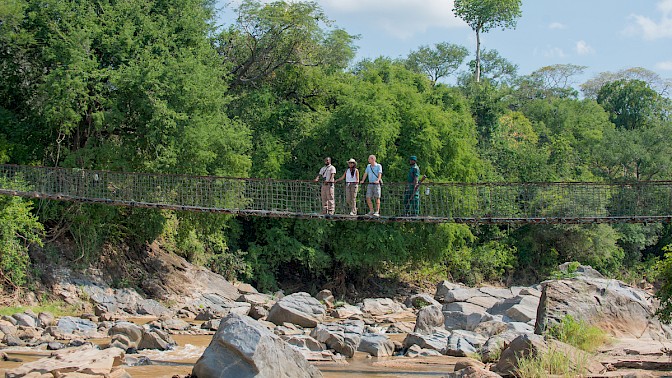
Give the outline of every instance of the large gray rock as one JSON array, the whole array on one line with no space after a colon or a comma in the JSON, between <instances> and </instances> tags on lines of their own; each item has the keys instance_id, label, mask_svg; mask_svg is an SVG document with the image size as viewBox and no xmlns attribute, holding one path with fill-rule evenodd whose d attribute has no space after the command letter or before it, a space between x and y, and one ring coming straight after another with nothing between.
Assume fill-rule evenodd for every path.
<instances>
[{"instance_id":1,"label":"large gray rock","mask_svg":"<svg viewBox=\"0 0 672 378\"><path fill-rule=\"evenodd\" d=\"M436 292L434 298L438 301L442 303L443 303L445 299L448 292L454 289L462 287L461 285L452 283L444 280L438 283L437 286Z\"/></svg>"},{"instance_id":2,"label":"large gray rock","mask_svg":"<svg viewBox=\"0 0 672 378\"><path fill-rule=\"evenodd\" d=\"M111 327L108 332L108 335L112 338L111 345L126 350L130 348L137 348L143 336L143 328L131 322L118 322Z\"/></svg>"},{"instance_id":3,"label":"large gray rock","mask_svg":"<svg viewBox=\"0 0 672 378\"><path fill-rule=\"evenodd\" d=\"M478 289L483 293L488 295L489 296L496 297L501 299L505 299L510 298L514 296L511 290L512 289L506 288L486 287L482 287Z\"/></svg>"},{"instance_id":4,"label":"large gray rock","mask_svg":"<svg viewBox=\"0 0 672 378\"><path fill-rule=\"evenodd\" d=\"M485 369L473 366L470 366L463 369L458 370L443 377L445 378L502 378L499 374Z\"/></svg>"},{"instance_id":5,"label":"large gray rock","mask_svg":"<svg viewBox=\"0 0 672 378\"><path fill-rule=\"evenodd\" d=\"M361 311L372 316L382 316L392 314L406 310L406 308L401 304L389 298L368 298L363 300L361 307Z\"/></svg>"},{"instance_id":6,"label":"large gray rock","mask_svg":"<svg viewBox=\"0 0 672 378\"><path fill-rule=\"evenodd\" d=\"M440 303L433 298L430 294L422 293L418 293L420 294L415 294L407 298L405 302L405 306L409 308L414 308L421 309L427 306L440 305Z\"/></svg>"},{"instance_id":7,"label":"large gray rock","mask_svg":"<svg viewBox=\"0 0 672 378\"><path fill-rule=\"evenodd\" d=\"M136 312L141 315L149 315L153 316L158 317L169 315L171 311L160 303L155 300L151 299L142 299L137 302L137 307Z\"/></svg>"},{"instance_id":8,"label":"large gray rock","mask_svg":"<svg viewBox=\"0 0 672 378\"><path fill-rule=\"evenodd\" d=\"M475 288L455 288L447 291L443 297L443 303L464 302L473 297L484 295L482 292Z\"/></svg>"},{"instance_id":9,"label":"large gray rock","mask_svg":"<svg viewBox=\"0 0 672 378\"><path fill-rule=\"evenodd\" d=\"M144 330L141 341L139 343L137 349L141 350L146 349L152 349L164 351L173 349L173 347L177 344L168 333L162 330L158 329L152 329L150 330Z\"/></svg>"},{"instance_id":10,"label":"large gray rock","mask_svg":"<svg viewBox=\"0 0 672 378\"><path fill-rule=\"evenodd\" d=\"M511 331L505 331L489 338L484 345L480 348L479 353L483 362L497 362L502 351L505 350L512 341L522 334L517 332Z\"/></svg>"},{"instance_id":11,"label":"large gray rock","mask_svg":"<svg viewBox=\"0 0 672 378\"><path fill-rule=\"evenodd\" d=\"M54 325L56 322L55 316L50 313L46 312L42 312L38 315L37 320L37 326L41 328L45 328Z\"/></svg>"},{"instance_id":12,"label":"large gray rock","mask_svg":"<svg viewBox=\"0 0 672 378\"><path fill-rule=\"evenodd\" d=\"M430 349L435 350L444 355L446 351L448 337L450 336L450 332L443 330L437 329L435 333L428 335L413 333L409 333L403 341L403 348L409 348L414 345L416 345L423 349Z\"/></svg>"},{"instance_id":13,"label":"large gray rock","mask_svg":"<svg viewBox=\"0 0 672 378\"><path fill-rule=\"evenodd\" d=\"M248 317L231 314L222 320L220 327L209 345L194 366L192 376L196 378L222 378L229 377L246 378L307 377L314 378L323 376L320 372L306 360L303 355L259 323Z\"/></svg>"},{"instance_id":14,"label":"large gray rock","mask_svg":"<svg viewBox=\"0 0 672 378\"><path fill-rule=\"evenodd\" d=\"M345 320L345 321L321 324L318 325L311 331L310 336L320 342L325 344L329 348L347 357L352 357L359 346L364 329L364 322L360 320Z\"/></svg>"},{"instance_id":15,"label":"large gray rock","mask_svg":"<svg viewBox=\"0 0 672 378\"><path fill-rule=\"evenodd\" d=\"M16 320L16 325L18 326L31 327L36 327L37 323L36 318L26 313L16 313L11 316Z\"/></svg>"},{"instance_id":16,"label":"large gray rock","mask_svg":"<svg viewBox=\"0 0 672 378\"><path fill-rule=\"evenodd\" d=\"M478 350L463 337L452 333L449 337L447 341L447 345L445 354L452 356L460 357L464 357L475 354Z\"/></svg>"},{"instance_id":17,"label":"large gray rock","mask_svg":"<svg viewBox=\"0 0 672 378\"><path fill-rule=\"evenodd\" d=\"M383 357L392 356L395 349L393 341L386 336L382 334L376 334L369 333L362 335L360 343L358 349L358 351L364 352L376 357Z\"/></svg>"},{"instance_id":18,"label":"large gray rock","mask_svg":"<svg viewBox=\"0 0 672 378\"><path fill-rule=\"evenodd\" d=\"M51 356L27 363L15 369L9 370L5 373L7 378L15 378L27 376L32 377L37 377L52 376L56 377L67 376L90 377L96 376L101 377L105 376L126 377L131 377L128 375L116 375L122 373L116 369L124 362L124 351L117 348L110 348L103 350L96 349L91 345L86 345L76 349L65 349L52 352Z\"/></svg>"},{"instance_id":19,"label":"large gray rock","mask_svg":"<svg viewBox=\"0 0 672 378\"><path fill-rule=\"evenodd\" d=\"M97 325L89 320L84 319L70 316L66 316L59 319L56 326L58 329L58 331L64 334L76 334L86 336L94 335L97 331Z\"/></svg>"},{"instance_id":20,"label":"large gray rock","mask_svg":"<svg viewBox=\"0 0 672 378\"><path fill-rule=\"evenodd\" d=\"M571 279L547 281L543 283L543 288L536 321L535 332L541 334L547 327L558 323L567 315L599 327L618 337L642 339L665 340L672 337L672 330L654 317L656 307L654 297L642 290L631 287L618 280L595 278L578 277Z\"/></svg>"},{"instance_id":21,"label":"large gray rock","mask_svg":"<svg viewBox=\"0 0 672 378\"><path fill-rule=\"evenodd\" d=\"M326 316L326 311L325 306L321 304L318 300L312 297L308 293L300 292L282 298L275 303L269 312L267 320L278 325L285 323L292 323L303 327L314 328L318 324L323 322Z\"/></svg>"},{"instance_id":22,"label":"large gray rock","mask_svg":"<svg viewBox=\"0 0 672 378\"><path fill-rule=\"evenodd\" d=\"M414 332L424 334L433 334L436 327L444 327L444 316L441 304L436 304L438 305L434 305L423 307L418 313L414 330Z\"/></svg>"}]
</instances>

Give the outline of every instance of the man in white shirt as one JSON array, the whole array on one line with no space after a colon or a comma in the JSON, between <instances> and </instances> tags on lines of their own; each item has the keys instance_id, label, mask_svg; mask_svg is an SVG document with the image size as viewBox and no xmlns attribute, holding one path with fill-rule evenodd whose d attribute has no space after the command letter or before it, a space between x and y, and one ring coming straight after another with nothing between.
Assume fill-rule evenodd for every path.
<instances>
[{"instance_id":1,"label":"man in white shirt","mask_svg":"<svg viewBox=\"0 0 672 378\"><path fill-rule=\"evenodd\" d=\"M336 169L331 163L331 157L325 157L325 165L320 170L314 181L318 182L321 176L323 180L321 187L322 214L326 214L333 215L335 210L334 187L334 178L336 174Z\"/></svg>"}]
</instances>

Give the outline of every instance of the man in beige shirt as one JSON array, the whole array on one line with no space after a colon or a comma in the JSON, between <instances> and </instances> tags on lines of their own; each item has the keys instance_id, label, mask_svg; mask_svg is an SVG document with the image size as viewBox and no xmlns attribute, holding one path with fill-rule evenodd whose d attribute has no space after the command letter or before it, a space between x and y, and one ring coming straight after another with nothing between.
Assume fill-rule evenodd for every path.
<instances>
[{"instance_id":1,"label":"man in beige shirt","mask_svg":"<svg viewBox=\"0 0 672 378\"><path fill-rule=\"evenodd\" d=\"M321 176L323 180L321 187L322 213L323 214L333 215L335 211L334 186L334 180L336 173L336 169L331 163L331 157L325 157L325 165L320 170L314 181L319 181Z\"/></svg>"}]
</instances>

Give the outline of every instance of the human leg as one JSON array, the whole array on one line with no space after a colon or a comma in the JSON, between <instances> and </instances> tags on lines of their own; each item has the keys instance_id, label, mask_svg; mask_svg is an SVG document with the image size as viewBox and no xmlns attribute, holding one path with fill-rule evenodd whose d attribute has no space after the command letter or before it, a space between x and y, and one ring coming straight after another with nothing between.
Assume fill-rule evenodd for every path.
<instances>
[{"instance_id":1,"label":"human leg","mask_svg":"<svg viewBox=\"0 0 672 378\"><path fill-rule=\"evenodd\" d=\"M327 185L327 199L326 203L327 207L327 214L329 214L333 215L335 211L335 203L334 186L332 185Z\"/></svg>"}]
</instances>

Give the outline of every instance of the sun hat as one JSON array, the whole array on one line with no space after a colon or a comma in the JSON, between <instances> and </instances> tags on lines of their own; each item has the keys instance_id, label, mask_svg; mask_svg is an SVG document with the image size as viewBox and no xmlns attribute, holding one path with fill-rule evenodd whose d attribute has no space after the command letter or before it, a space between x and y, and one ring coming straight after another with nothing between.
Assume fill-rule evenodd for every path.
<instances>
[{"instance_id":1,"label":"sun hat","mask_svg":"<svg viewBox=\"0 0 672 378\"><path fill-rule=\"evenodd\" d=\"M355 163L356 165L356 160L353 158L352 158L348 160L348 163Z\"/></svg>"}]
</instances>

